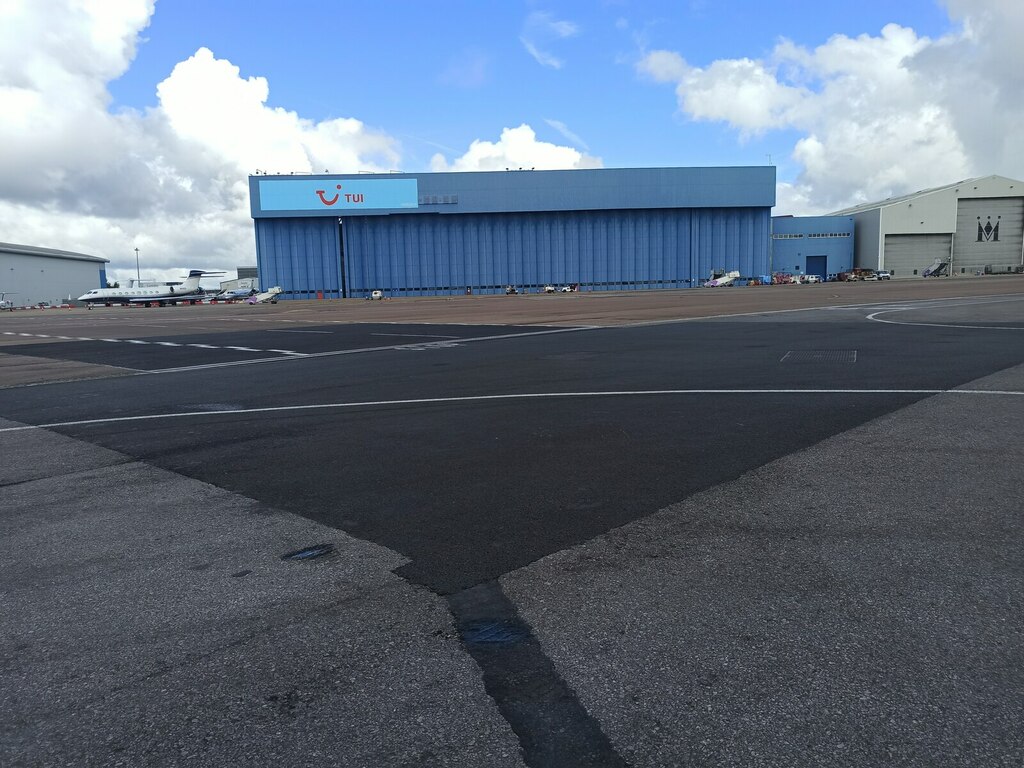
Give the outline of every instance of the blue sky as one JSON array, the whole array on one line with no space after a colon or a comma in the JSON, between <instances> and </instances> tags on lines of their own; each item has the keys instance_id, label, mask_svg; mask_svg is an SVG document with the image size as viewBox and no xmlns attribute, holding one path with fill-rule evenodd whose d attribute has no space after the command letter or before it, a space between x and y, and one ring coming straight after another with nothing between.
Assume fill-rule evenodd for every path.
<instances>
[{"instance_id":1,"label":"blue sky","mask_svg":"<svg viewBox=\"0 0 1024 768\"><path fill-rule=\"evenodd\" d=\"M844 2L722 0L702 2L591 2L550 4L506 2L380 3L160 0L129 72L109 85L115 106L146 107L156 104L155 87L177 64L204 46L240 68L242 77L267 77L270 87L269 103L314 120L354 116L402 141L405 171L426 171L433 153L461 154L475 138L496 138L502 127L530 123L542 140L565 144L566 138L544 120L563 122L608 167L766 164L768 160L785 166L792 131L739 143L734 131L720 124L688 121L675 114L670 94L663 85L639 81L633 66L644 49L674 48L697 66L725 58L766 56L781 36L813 48L837 33L876 35L887 22L913 27L919 34L937 38L954 27L943 8L931 0ZM540 65L520 42L532 12L571 22L579 29L571 38L541 39L540 44L565 63L559 70Z\"/></svg>"},{"instance_id":2,"label":"blue sky","mask_svg":"<svg viewBox=\"0 0 1024 768\"><path fill-rule=\"evenodd\" d=\"M841 2L723 0L566 2L344 2L296 0L25 0L0 4L0 231L6 241L91 253L111 259L112 278L133 276L137 247L155 278L193 268L230 270L256 261L246 182L252 172L476 171L518 166L544 168L764 165L770 161L778 167L777 214L819 214L978 175L1024 176L1024 152L1018 133L1024 121L1024 3L1019 0L924 0Z\"/></svg>"}]
</instances>

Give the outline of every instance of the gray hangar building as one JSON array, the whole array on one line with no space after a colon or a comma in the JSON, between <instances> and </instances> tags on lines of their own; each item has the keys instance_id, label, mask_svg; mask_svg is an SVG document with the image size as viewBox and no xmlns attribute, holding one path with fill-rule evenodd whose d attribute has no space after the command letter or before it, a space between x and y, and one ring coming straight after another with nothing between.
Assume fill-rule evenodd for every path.
<instances>
[{"instance_id":1,"label":"gray hangar building","mask_svg":"<svg viewBox=\"0 0 1024 768\"><path fill-rule=\"evenodd\" d=\"M775 202L775 167L601 169L576 170L322 175L256 175L248 177L261 287L281 286L284 298L363 298L376 289L391 297L504 292L507 285L534 291L546 285L577 284L581 290L633 290L697 287L715 270L736 270L746 277L769 272L770 212Z\"/></svg>"},{"instance_id":2,"label":"gray hangar building","mask_svg":"<svg viewBox=\"0 0 1024 768\"><path fill-rule=\"evenodd\" d=\"M9 292L16 295L7 297L19 306L30 306L42 301L58 304L68 297L77 297L90 289L107 285L105 268L109 260L104 258L80 253L28 245L0 243L0 292Z\"/></svg>"},{"instance_id":3,"label":"gray hangar building","mask_svg":"<svg viewBox=\"0 0 1024 768\"><path fill-rule=\"evenodd\" d=\"M855 262L857 267L889 270L895 278L928 275L1016 272L1024 262L1024 182L994 175L967 180L838 211L833 216L852 216L855 224Z\"/></svg>"}]
</instances>

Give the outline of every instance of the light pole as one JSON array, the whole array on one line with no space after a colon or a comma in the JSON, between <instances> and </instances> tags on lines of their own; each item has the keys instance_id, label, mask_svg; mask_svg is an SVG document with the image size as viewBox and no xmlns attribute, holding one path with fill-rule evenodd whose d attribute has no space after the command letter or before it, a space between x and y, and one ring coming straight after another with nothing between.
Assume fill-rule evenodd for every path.
<instances>
[{"instance_id":1,"label":"light pole","mask_svg":"<svg viewBox=\"0 0 1024 768\"><path fill-rule=\"evenodd\" d=\"M139 265L139 248L136 247L134 250L136 254L137 268L137 283L141 283L141 279Z\"/></svg>"}]
</instances>

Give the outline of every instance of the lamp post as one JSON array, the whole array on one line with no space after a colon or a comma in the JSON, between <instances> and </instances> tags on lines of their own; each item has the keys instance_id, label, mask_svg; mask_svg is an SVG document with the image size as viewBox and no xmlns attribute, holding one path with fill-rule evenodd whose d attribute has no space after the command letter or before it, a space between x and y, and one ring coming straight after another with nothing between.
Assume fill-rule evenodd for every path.
<instances>
[{"instance_id":1,"label":"lamp post","mask_svg":"<svg viewBox=\"0 0 1024 768\"><path fill-rule=\"evenodd\" d=\"M139 264L139 248L136 247L134 250L136 254L137 268L137 283L141 283L141 280Z\"/></svg>"}]
</instances>

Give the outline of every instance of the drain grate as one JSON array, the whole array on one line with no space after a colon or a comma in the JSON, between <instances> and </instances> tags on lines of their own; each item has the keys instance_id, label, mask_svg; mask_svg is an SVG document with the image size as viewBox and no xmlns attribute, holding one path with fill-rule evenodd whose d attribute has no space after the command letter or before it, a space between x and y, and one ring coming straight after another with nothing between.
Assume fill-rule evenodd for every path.
<instances>
[{"instance_id":1,"label":"drain grate","mask_svg":"<svg viewBox=\"0 0 1024 768\"><path fill-rule=\"evenodd\" d=\"M857 350L790 350L780 359L780 363L857 363Z\"/></svg>"},{"instance_id":2,"label":"drain grate","mask_svg":"<svg viewBox=\"0 0 1024 768\"><path fill-rule=\"evenodd\" d=\"M336 550L333 544L319 544L282 555L281 560L302 561L309 560L321 557L330 554Z\"/></svg>"}]
</instances>

